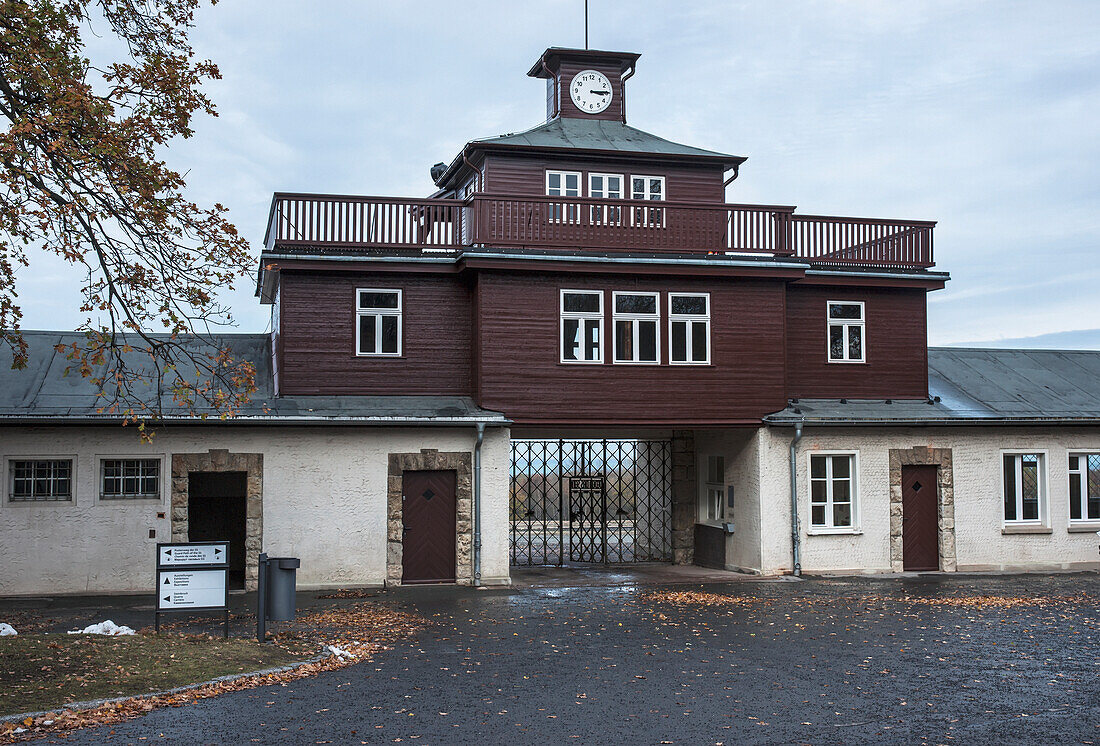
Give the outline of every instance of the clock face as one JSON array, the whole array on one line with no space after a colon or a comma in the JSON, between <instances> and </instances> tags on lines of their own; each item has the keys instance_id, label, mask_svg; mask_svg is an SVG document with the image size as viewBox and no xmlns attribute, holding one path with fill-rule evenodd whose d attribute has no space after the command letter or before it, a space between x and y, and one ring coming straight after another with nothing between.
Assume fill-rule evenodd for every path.
<instances>
[{"instance_id":1,"label":"clock face","mask_svg":"<svg viewBox=\"0 0 1100 746\"><path fill-rule=\"evenodd\" d=\"M569 87L571 100L580 111L590 114L602 113L610 104L612 99L612 87L610 81L603 73L590 69L581 71L573 77Z\"/></svg>"}]
</instances>

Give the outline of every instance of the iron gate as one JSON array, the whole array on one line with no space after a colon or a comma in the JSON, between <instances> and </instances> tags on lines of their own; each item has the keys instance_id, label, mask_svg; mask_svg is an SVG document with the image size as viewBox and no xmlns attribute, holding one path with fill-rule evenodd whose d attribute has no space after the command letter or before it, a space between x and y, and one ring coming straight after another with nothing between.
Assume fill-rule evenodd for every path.
<instances>
[{"instance_id":1,"label":"iron gate","mask_svg":"<svg viewBox=\"0 0 1100 746\"><path fill-rule=\"evenodd\" d=\"M513 565L562 565L568 562L624 563L650 561L671 561L671 445L669 441L605 440L513 440L511 446L510 529L510 560Z\"/></svg>"}]
</instances>

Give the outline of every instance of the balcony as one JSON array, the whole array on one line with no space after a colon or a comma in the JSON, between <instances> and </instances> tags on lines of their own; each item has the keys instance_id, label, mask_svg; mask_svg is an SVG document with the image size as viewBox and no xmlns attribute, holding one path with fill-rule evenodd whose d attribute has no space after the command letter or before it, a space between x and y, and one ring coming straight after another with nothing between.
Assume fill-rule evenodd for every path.
<instances>
[{"instance_id":1,"label":"balcony","mask_svg":"<svg viewBox=\"0 0 1100 746\"><path fill-rule=\"evenodd\" d=\"M491 195L476 194L467 199L428 199L275 193L265 243L267 251L319 254L454 254L476 248L499 250L558 249L679 255L791 257L818 266L920 269L934 266L932 240L935 222L803 215L788 206Z\"/></svg>"}]
</instances>

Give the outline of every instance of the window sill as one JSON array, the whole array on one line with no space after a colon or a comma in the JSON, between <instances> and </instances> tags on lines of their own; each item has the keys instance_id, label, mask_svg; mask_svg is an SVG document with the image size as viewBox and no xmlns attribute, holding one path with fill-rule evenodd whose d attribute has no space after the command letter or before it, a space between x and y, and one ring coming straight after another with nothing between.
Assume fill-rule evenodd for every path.
<instances>
[{"instance_id":1,"label":"window sill","mask_svg":"<svg viewBox=\"0 0 1100 746\"><path fill-rule=\"evenodd\" d=\"M840 360L828 359L827 363L831 364L852 365L866 364L866 360Z\"/></svg>"},{"instance_id":2,"label":"window sill","mask_svg":"<svg viewBox=\"0 0 1100 746\"><path fill-rule=\"evenodd\" d=\"M855 528L836 528L832 529L822 528L815 528L807 531L808 536L848 535L862 535L863 533L861 529Z\"/></svg>"},{"instance_id":3,"label":"window sill","mask_svg":"<svg viewBox=\"0 0 1100 746\"><path fill-rule=\"evenodd\" d=\"M1001 535L1035 535L1052 534L1052 528L1040 525L1006 525L1002 527Z\"/></svg>"},{"instance_id":4,"label":"window sill","mask_svg":"<svg viewBox=\"0 0 1100 746\"><path fill-rule=\"evenodd\" d=\"M1068 526L1067 531L1069 533L1094 533L1100 531L1100 521L1082 521L1072 523Z\"/></svg>"}]
</instances>

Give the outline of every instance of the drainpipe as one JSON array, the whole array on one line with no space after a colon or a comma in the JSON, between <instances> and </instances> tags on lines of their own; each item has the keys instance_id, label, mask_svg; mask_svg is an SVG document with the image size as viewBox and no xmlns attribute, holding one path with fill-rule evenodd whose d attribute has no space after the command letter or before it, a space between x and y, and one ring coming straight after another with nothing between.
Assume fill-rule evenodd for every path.
<instances>
[{"instance_id":1,"label":"drainpipe","mask_svg":"<svg viewBox=\"0 0 1100 746\"><path fill-rule=\"evenodd\" d=\"M474 586L481 587L481 550L482 546L481 531L481 467L482 447L484 436L485 424L480 421L477 425L477 437L474 452L473 499L473 528L474 532L473 555Z\"/></svg>"},{"instance_id":2,"label":"drainpipe","mask_svg":"<svg viewBox=\"0 0 1100 746\"><path fill-rule=\"evenodd\" d=\"M797 474L797 445L803 436L803 423L800 421L795 424L795 432L790 445L790 488L793 576L801 576L801 565L800 561L801 545L798 509Z\"/></svg>"}]
</instances>

